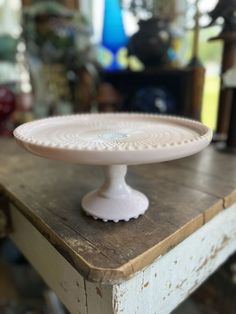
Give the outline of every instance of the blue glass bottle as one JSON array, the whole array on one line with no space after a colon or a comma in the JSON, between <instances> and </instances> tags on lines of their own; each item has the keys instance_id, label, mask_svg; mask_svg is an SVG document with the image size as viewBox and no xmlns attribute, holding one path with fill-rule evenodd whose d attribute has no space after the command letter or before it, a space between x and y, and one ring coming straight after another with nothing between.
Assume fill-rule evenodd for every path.
<instances>
[{"instance_id":1,"label":"blue glass bottle","mask_svg":"<svg viewBox=\"0 0 236 314\"><path fill-rule=\"evenodd\" d=\"M105 67L106 70L114 70L121 69L122 66L117 59L117 55L120 49L126 46L128 38L125 32L119 0L104 0L104 19L103 23L102 42L102 46L106 49L112 54L112 58L111 62L107 65Z\"/></svg>"}]
</instances>

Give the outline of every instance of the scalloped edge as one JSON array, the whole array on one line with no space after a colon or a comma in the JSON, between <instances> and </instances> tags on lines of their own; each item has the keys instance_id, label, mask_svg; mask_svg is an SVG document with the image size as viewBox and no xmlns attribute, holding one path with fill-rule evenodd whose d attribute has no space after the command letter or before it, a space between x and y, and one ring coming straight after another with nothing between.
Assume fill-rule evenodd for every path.
<instances>
[{"instance_id":1,"label":"scalloped edge","mask_svg":"<svg viewBox=\"0 0 236 314\"><path fill-rule=\"evenodd\" d=\"M212 136L212 130L202 123L198 121L192 119L170 115L164 115L144 113L134 113L116 112L114 113L90 113L80 114L64 115L40 119L25 123L19 126L15 129L13 133L15 138L20 141L25 143L48 148L53 148L65 150L65 149L70 150L94 152L103 151L111 152L120 151L139 151L148 150L150 151L162 148L172 147L176 147L195 142L198 142L206 138L207 139L211 140ZM205 133L189 140L185 140L166 144L159 144L148 147L143 148L131 148L131 149L115 147L113 148L82 148L75 144L53 144L46 141L35 140L34 138L24 135L24 129L29 127L31 125L35 125L39 123L43 123L50 120L60 120L65 118L67 119L79 117L88 117L92 115L95 116L102 116L107 117L116 115L121 117L123 116L128 117L126 116L135 117L135 116L142 117L146 117L162 119L162 120L182 122L188 124L185 126L191 128L191 123L199 132L201 131Z\"/></svg>"}]
</instances>

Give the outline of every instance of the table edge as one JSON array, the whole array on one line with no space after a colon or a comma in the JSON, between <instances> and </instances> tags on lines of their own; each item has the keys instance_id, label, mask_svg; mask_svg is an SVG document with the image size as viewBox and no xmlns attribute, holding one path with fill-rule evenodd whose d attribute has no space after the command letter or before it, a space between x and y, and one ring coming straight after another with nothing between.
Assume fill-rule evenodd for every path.
<instances>
[{"instance_id":1,"label":"table edge","mask_svg":"<svg viewBox=\"0 0 236 314\"><path fill-rule=\"evenodd\" d=\"M42 235L79 273L86 279L91 282L95 282L105 284L116 284L127 280L137 273L145 268L155 261L158 258L164 255L169 251L180 243L214 217L224 209L224 200L219 198L219 200L211 207L204 212L199 214L193 219L188 222L174 233L146 251L125 263L117 268L99 268L89 263L75 251L70 248L63 240L61 240L53 230L43 222L43 229L42 224L37 217L37 222L27 211L27 207L22 203L16 200L10 191L0 183L0 190L8 199L10 204L13 204L24 216ZM50 239L46 234L50 232ZM228 200L227 207L230 205ZM180 229L183 232L179 232ZM228 195L224 197L229 197Z\"/></svg>"}]
</instances>

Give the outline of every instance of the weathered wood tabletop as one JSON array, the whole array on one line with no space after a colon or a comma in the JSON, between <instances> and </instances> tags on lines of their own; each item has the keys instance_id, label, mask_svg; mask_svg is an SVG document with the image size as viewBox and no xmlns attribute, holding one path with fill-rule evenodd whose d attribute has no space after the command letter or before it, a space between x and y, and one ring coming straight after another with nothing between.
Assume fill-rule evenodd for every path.
<instances>
[{"instance_id":1,"label":"weathered wood tabletop","mask_svg":"<svg viewBox=\"0 0 236 314\"><path fill-rule=\"evenodd\" d=\"M23 214L72 265L87 279L91 281L106 283L115 283L126 279L149 264L175 246L199 228L218 213L236 201L236 159L234 155L229 155L218 152L212 146L196 155L183 159L166 163L129 167L127 181L133 186L144 192L150 198L150 207L145 215L136 220L116 223L96 221L84 214L80 207L80 203L82 196L93 188L97 187L103 176L99 167L82 166L43 159L32 155L25 151L16 144L14 140L0 139L0 185L2 192L6 194L10 200Z\"/></svg>"}]
</instances>

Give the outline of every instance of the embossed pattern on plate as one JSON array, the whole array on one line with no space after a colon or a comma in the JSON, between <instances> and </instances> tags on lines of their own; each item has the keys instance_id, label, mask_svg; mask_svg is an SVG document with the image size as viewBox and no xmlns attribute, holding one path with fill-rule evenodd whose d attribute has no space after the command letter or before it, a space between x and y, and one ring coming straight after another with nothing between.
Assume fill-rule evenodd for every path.
<instances>
[{"instance_id":1,"label":"embossed pattern on plate","mask_svg":"<svg viewBox=\"0 0 236 314\"><path fill-rule=\"evenodd\" d=\"M47 157L57 159L57 156L45 156L45 149L49 148L52 155L52 149L70 150L84 152L98 152L96 153L116 152L123 155L128 153L149 151L151 153L161 149L163 154L163 149L168 148L170 149L184 147L188 144L198 143L204 140L209 143L212 135L211 131L201 123L187 119L175 117L145 114L112 113L110 114L84 114L56 117L44 119L27 123L17 128L14 132L15 137L28 149L37 154ZM44 148L44 152L40 152L34 149L36 146ZM120 162L133 163L126 159ZM148 162L154 162L149 158ZM81 162L85 163L84 158ZM113 162L118 163L117 159ZM80 158L78 155L78 163ZM87 163L91 163L90 159ZM69 159L65 157L65 160Z\"/></svg>"},{"instance_id":2,"label":"embossed pattern on plate","mask_svg":"<svg viewBox=\"0 0 236 314\"><path fill-rule=\"evenodd\" d=\"M199 122L177 117L141 114L114 113L116 114L85 114L51 118L36 121L24 124L14 131L14 135L19 143L28 150L37 155L48 158L93 165L105 165L105 180L101 187L90 192L84 196L81 202L84 211L96 219L101 219L106 222L110 220L116 222L122 220L127 221L132 218L136 218L145 213L149 205L148 198L142 193L131 188L125 181L127 165L158 162L185 157L200 151L208 145L212 137L212 131Z\"/></svg>"},{"instance_id":3,"label":"embossed pattern on plate","mask_svg":"<svg viewBox=\"0 0 236 314\"><path fill-rule=\"evenodd\" d=\"M180 145L190 141L199 140L201 136L204 136L207 128L198 122L179 118L154 115L124 114L93 114L91 115L79 115L50 118L27 123L17 128L14 133L15 136L26 141L41 145L93 150L137 150L148 149L164 146ZM188 125L187 121L191 121L192 125Z\"/></svg>"}]
</instances>

